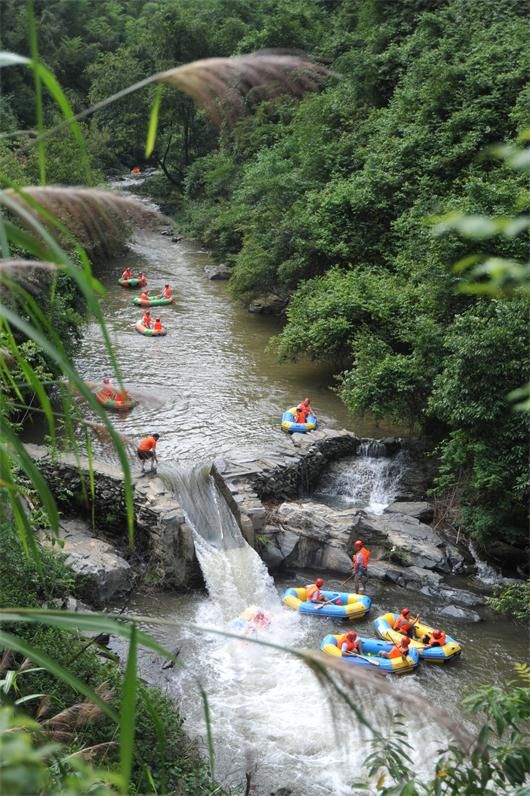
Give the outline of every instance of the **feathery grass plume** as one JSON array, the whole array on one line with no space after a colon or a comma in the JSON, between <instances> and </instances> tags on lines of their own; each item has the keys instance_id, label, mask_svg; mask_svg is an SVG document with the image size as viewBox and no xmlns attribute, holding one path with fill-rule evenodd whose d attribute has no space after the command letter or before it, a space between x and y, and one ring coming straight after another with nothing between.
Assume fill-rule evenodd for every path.
<instances>
[{"instance_id":1,"label":"feathery grass plume","mask_svg":"<svg viewBox=\"0 0 530 796\"><path fill-rule=\"evenodd\" d=\"M42 280L39 278L42 271L49 274L57 270L57 265L49 262L37 260L13 259L4 259L0 261L0 289L5 288L9 291L10 283L14 281L22 285L28 290L32 291L36 289L42 288Z\"/></svg>"},{"instance_id":2,"label":"feathery grass plume","mask_svg":"<svg viewBox=\"0 0 530 796\"><path fill-rule=\"evenodd\" d=\"M92 746L81 749L65 758L66 761L74 759L81 759L86 762L92 762L96 760L100 761L106 757L111 752L117 749L119 746L118 742L114 741L106 741Z\"/></svg>"},{"instance_id":3,"label":"feathery grass plume","mask_svg":"<svg viewBox=\"0 0 530 796\"><path fill-rule=\"evenodd\" d=\"M268 98L284 92L298 96L309 90L315 90L323 79L331 74L327 68L303 55L290 55L272 51L227 58L212 58L199 60L166 71L157 75L157 79L174 87L189 95L197 105L205 110L214 123L219 124L226 118L233 118L245 110L246 102L251 92L260 99Z\"/></svg>"},{"instance_id":4,"label":"feathery grass plume","mask_svg":"<svg viewBox=\"0 0 530 796\"><path fill-rule=\"evenodd\" d=\"M133 229L136 224L156 224L165 219L161 213L134 198L121 195L110 191L92 188L61 186L29 186L17 191L11 188L1 192L10 200L9 205L11 211L15 213L20 207L19 218L25 224L24 215L28 212L57 233L57 224L52 222L52 217L62 223L74 237L84 244L93 246L95 241L103 250L110 251L116 236L123 237L124 231Z\"/></svg>"}]
</instances>

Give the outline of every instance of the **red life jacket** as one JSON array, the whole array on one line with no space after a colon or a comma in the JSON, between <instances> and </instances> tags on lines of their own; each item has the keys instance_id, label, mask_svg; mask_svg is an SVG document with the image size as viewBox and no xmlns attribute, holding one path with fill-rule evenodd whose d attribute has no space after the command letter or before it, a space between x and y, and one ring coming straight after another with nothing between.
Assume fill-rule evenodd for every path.
<instances>
[{"instance_id":1,"label":"red life jacket","mask_svg":"<svg viewBox=\"0 0 530 796\"><path fill-rule=\"evenodd\" d=\"M150 315L144 315L142 322L145 327L150 328L151 326L151 321L152 319Z\"/></svg>"},{"instance_id":2,"label":"red life jacket","mask_svg":"<svg viewBox=\"0 0 530 796\"><path fill-rule=\"evenodd\" d=\"M345 639L340 643L340 648L342 653L344 644L346 644L346 649L345 651L349 653L354 652L357 650L357 646L356 642L352 642Z\"/></svg>"},{"instance_id":3,"label":"red life jacket","mask_svg":"<svg viewBox=\"0 0 530 796\"><path fill-rule=\"evenodd\" d=\"M156 319L153 326L153 331L157 331L158 332L162 331L162 324L160 321L156 321Z\"/></svg>"},{"instance_id":4,"label":"red life jacket","mask_svg":"<svg viewBox=\"0 0 530 796\"><path fill-rule=\"evenodd\" d=\"M353 554L352 559L353 559L354 567L357 567L357 563L358 557L362 555L364 559L364 565L367 569L370 557L370 553L364 546L360 550Z\"/></svg>"},{"instance_id":5,"label":"red life jacket","mask_svg":"<svg viewBox=\"0 0 530 796\"><path fill-rule=\"evenodd\" d=\"M169 288L164 288L164 298L166 299L170 299L172 294L171 293L171 289Z\"/></svg>"}]
</instances>

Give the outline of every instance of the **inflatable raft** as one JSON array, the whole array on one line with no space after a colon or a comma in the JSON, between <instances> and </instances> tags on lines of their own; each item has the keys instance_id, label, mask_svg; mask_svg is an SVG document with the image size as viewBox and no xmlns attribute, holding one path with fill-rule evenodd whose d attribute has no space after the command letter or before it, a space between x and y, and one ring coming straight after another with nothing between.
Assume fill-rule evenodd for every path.
<instances>
[{"instance_id":1,"label":"inflatable raft","mask_svg":"<svg viewBox=\"0 0 530 796\"><path fill-rule=\"evenodd\" d=\"M434 628L428 626L422 623L417 623L414 627L415 636L411 638L410 649L417 649L420 657L423 661L431 663L444 663L460 656L462 649L458 642L450 636L446 636L446 643L442 646L428 647L420 640L427 634L431 636ZM388 641L395 642L399 641L403 636L403 634L393 629L393 625L398 618L398 614L388 613L377 618L374 622L375 628L379 637Z\"/></svg>"},{"instance_id":2,"label":"inflatable raft","mask_svg":"<svg viewBox=\"0 0 530 796\"><path fill-rule=\"evenodd\" d=\"M304 433L316 429L317 425L317 419L313 414L308 415L306 423L298 423L295 421L296 411L296 407L294 407L283 413L281 424L283 430L288 433L295 433L293 432Z\"/></svg>"},{"instance_id":3,"label":"inflatable raft","mask_svg":"<svg viewBox=\"0 0 530 796\"><path fill-rule=\"evenodd\" d=\"M370 610L372 599L365 595L321 590L321 594L327 599L335 601L327 604L307 602L306 588L288 588L285 592L282 599L283 604L303 614L310 614L322 617L340 619L355 619L363 616Z\"/></svg>"},{"instance_id":4,"label":"inflatable raft","mask_svg":"<svg viewBox=\"0 0 530 796\"><path fill-rule=\"evenodd\" d=\"M155 337L160 336L164 336L168 333L164 326L161 331L155 331L151 328L146 327L141 321L137 321L135 325L137 332L145 336L151 336Z\"/></svg>"},{"instance_id":5,"label":"inflatable raft","mask_svg":"<svg viewBox=\"0 0 530 796\"><path fill-rule=\"evenodd\" d=\"M380 651L389 652L394 648L394 644L376 639L361 638L362 646L362 657L348 655L343 657L340 650L340 646L346 637L346 634L335 635L329 634L321 641L320 648L324 653L336 657L340 657L349 664L356 666L379 670L380 672L401 674L412 671L419 665L419 653L417 649L411 649L405 660L401 655L395 658L381 658L377 656Z\"/></svg>"},{"instance_id":6,"label":"inflatable raft","mask_svg":"<svg viewBox=\"0 0 530 796\"><path fill-rule=\"evenodd\" d=\"M118 400L108 397L105 393L100 392L95 394L98 401L104 408L119 411L128 411L138 404L134 399Z\"/></svg>"},{"instance_id":7,"label":"inflatable raft","mask_svg":"<svg viewBox=\"0 0 530 796\"><path fill-rule=\"evenodd\" d=\"M133 277L127 280L122 278L118 279L118 284L125 288L135 288L144 287L147 283L147 278L142 278L141 280Z\"/></svg>"},{"instance_id":8,"label":"inflatable raft","mask_svg":"<svg viewBox=\"0 0 530 796\"><path fill-rule=\"evenodd\" d=\"M148 300L144 300L139 297L135 297L133 300L133 303L138 306L146 307L155 306L163 306L172 304L175 301L173 296L169 299L158 297L153 297Z\"/></svg>"}]
</instances>

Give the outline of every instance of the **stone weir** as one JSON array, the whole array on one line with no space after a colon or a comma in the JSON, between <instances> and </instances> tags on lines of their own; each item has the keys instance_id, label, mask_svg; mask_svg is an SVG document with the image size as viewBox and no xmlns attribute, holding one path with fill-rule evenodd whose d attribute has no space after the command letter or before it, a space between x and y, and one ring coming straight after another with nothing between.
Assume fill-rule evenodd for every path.
<instances>
[{"instance_id":1,"label":"stone weir","mask_svg":"<svg viewBox=\"0 0 530 796\"><path fill-rule=\"evenodd\" d=\"M173 493L167 489L162 480L157 476L133 477L134 523L134 551L129 547L128 540L124 479L121 468L103 462L93 462L93 500L91 495L88 459L67 453L52 457L44 446L27 445L26 449L43 474L64 516L87 518L85 540L79 543L78 537L70 555L68 527L66 522L63 530L66 540L65 552L72 559L73 569L85 578L87 569L94 573L97 568L95 560L98 556L100 560L108 556L109 543L133 563L147 562L147 574L150 580L164 588L177 590L203 585L202 577L195 553L192 530L186 523L183 512ZM101 583L111 581L114 573L98 571L93 592L102 592ZM95 539L99 540L104 556L94 553ZM115 562L115 567L123 568L122 559ZM134 582L131 569L130 589Z\"/></svg>"},{"instance_id":2,"label":"stone weir","mask_svg":"<svg viewBox=\"0 0 530 796\"><path fill-rule=\"evenodd\" d=\"M268 500L276 502L309 494L318 481L328 463L355 453L363 440L347 430L322 429L306 434L297 433L286 436L282 444L278 446L275 452L256 458L239 458L235 460L216 459L212 468L212 473L220 490L230 506L248 543L256 548L256 536L266 526L267 516L263 502ZM396 439L382 440L389 453L395 451Z\"/></svg>"},{"instance_id":3,"label":"stone weir","mask_svg":"<svg viewBox=\"0 0 530 796\"><path fill-rule=\"evenodd\" d=\"M133 477L134 523L134 552L128 544L126 505L123 473L118 466L102 462L92 462L93 498L90 487L91 479L88 459L67 453L51 457L45 446L26 445L27 452L38 465L64 516L86 518L84 539L79 526L73 532L64 522L65 550L82 576L97 569L96 561L108 560L112 554L109 544L134 564L142 562L140 569L146 570L150 581L163 588L180 590L204 585L195 553L192 529L187 525L183 511L174 494L158 476ZM227 500L248 542L255 548L257 532L265 525L266 513L262 500L271 499L278 500L295 497L314 486L328 462L356 452L361 440L350 432L327 429L306 435L298 434L286 436L272 453L258 459L230 461L217 460L212 467L212 473L221 492ZM115 572L105 572L93 588L102 595L115 579ZM113 567L123 574L127 571L120 556Z\"/></svg>"}]
</instances>

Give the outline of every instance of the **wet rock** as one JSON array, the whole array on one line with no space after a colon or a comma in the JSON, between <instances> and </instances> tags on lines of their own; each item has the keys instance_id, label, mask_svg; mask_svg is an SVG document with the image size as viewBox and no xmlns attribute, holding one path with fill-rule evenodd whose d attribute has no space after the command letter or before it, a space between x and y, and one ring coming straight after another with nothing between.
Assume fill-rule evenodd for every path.
<instances>
[{"instance_id":1,"label":"wet rock","mask_svg":"<svg viewBox=\"0 0 530 796\"><path fill-rule=\"evenodd\" d=\"M64 546L62 551L66 556L65 563L73 573L78 590L83 599L96 606L101 606L118 595L128 593L134 584L134 577L129 563L109 544L101 539L93 538L84 525L79 522L70 522L64 530Z\"/></svg>"},{"instance_id":2,"label":"wet rock","mask_svg":"<svg viewBox=\"0 0 530 796\"><path fill-rule=\"evenodd\" d=\"M432 522L433 516L433 505L424 501L397 501L386 507L386 512L393 513L404 514L416 518L421 522L428 523Z\"/></svg>"},{"instance_id":3,"label":"wet rock","mask_svg":"<svg viewBox=\"0 0 530 796\"><path fill-rule=\"evenodd\" d=\"M268 294L258 298L251 302L248 308L248 311L255 314L276 315L281 315L285 309L286 301L275 294Z\"/></svg>"},{"instance_id":4,"label":"wet rock","mask_svg":"<svg viewBox=\"0 0 530 796\"><path fill-rule=\"evenodd\" d=\"M464 590L456 589L439 584L434 588L428 584L419 589L421 593L436 600L453 603L468 607L472 607L482 605L485 603L483 596Z\"/></svg>"},{"instance_id":5,"label":"wet rock","mask_svg":"<svg viewBox=\"0 0 530 796\"><path fill-rule=\"evenodd\" d=\"M434 569L444 572L449 570L443 549L443 541L439 534L431 527L410 516L396 513L379 515L375 515L361 511L359 517L358 532L367 544L392 545L402 557L404 565L426 569Z\"/></svg>"},{"instance_id":6,"label":"wet rock","mask_svg":"<svg viewBox=\"0 0 530 796\"><path fill-rule=\"evenodd\" d=\"M221 264L212 266L207 266L203 269L208 279L220 281L225 280L229 280L232 274L232 271L228 265L224 264Z\"/></svg>"},{"instance_id":7,"label":"wet rock","mask_svg":"<svg viewBox=\"0 0 530 796\"><path fill-rule=\"evenodd\" d=\"M449 605L439 611L439 616L444 616L463 621L476 623L481 621L481 617L477 612L470 609L453 605Z\"/></svg>"}]
</instances>

